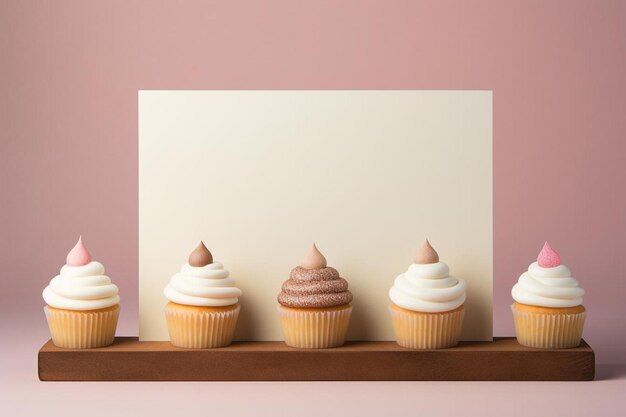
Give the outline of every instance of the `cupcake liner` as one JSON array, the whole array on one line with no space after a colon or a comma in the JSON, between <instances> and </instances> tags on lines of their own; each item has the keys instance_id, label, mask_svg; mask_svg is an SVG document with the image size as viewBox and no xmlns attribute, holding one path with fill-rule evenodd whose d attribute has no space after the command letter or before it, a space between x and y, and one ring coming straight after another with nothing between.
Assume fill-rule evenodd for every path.
<instances>
[{"instance_id":1,"label":"cupcake liner","mask_svg":"<svg viewBox=\"0 0 626 417\"><path fill-rule=\"evenodd\" d=\"M460 337L464 312L464 307L445 313L430 313L410 311L398 308L390 307L394 331L396 336L396 340L399 346L414 349L440 349L455 346L458 342Z\"/></svg>"},{"instance_id":2,"label":"cupcake liner","mask_svg":"<svg viewBox=\"0 0 626 417\"><path fill-rule=\"evenodd\" d=\"M285 343L289 346L297 348L318 349L337 347L344 344L346 334L352 310L352 306L348 305L343 308L319 309L299 309L280 306L279 311L280 319L285 338Z\"/></svg>"},{"instance_id":3,"label":"cupcake liner","mask_svg":"<svg viewBox=\"0 0 626 417\"><path fill-rule=\"evenodd\" d=\"M515 303L511 307L514 317L517 340L520 344L528 347L539 348L557 349L562 348L571 348L579 346L581 342L586 313L584 311L579 313L559 313L551 314L522 311L515 308Z\"/></svg>"},{"instance_id":4,"label":"cupcake liner","mask_svg":"<svg viewBox=\"0 0 626 417\"><path fill-rule=\"evenodd\" d=\"M183 348L202 349L223 347L231 344L233 337L240 308L238 304L235 309L229 309L222 311L192 311L180 309L167 305L165 311L167 325L172 345Z\"/></svg>"},{"instance_id":5,"label":"cupcake liner","mask_svg":"<svg viewBox=\"0 0 626 417\"><path fill-rule=\"evenodd\" d=\"M114 342L115 334L119 313L119 304L113 309L106 309L86 312L65 310L44 307L44 311L47 319L53 343L57 347L74 349L95 348L107 346Z\"/></svg>"}]
</instances>

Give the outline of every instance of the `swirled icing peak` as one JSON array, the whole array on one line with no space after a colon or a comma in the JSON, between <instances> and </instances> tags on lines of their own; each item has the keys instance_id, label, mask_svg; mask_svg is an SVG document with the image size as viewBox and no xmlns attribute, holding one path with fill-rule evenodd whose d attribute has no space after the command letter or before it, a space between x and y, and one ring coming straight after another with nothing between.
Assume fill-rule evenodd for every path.
<instances>
[{"instance_id":1,"label":"swirled icing peak","mask_svg":"<svg viewBox=\"0 0 626 417\"><path fill-rule=\"evenodd\" d=\"M189 265L195 267L203 267L212 263L213 263L213 257L210 251L206 247L202 241L196 247L190 254L188 260Z\"/></svg>"},{"instance_id":2,"label":"swirled icing peak","mask_svg":"<svg viewBox=\"0 0 626 417\"><path fill-rule=\"evenodd\" d=\"M439 262L439 256L438 254L431 245L427 238L413 258L415 264L433 264Z\"/></svg>"},{"instance_id":3,"label":"swirled icing peak","mask_svg":"<svg viewBox=\"0 0 626 417\"><path fill-rule=\"evenodd\" d=\"M67 256L66 264L61 269L59 274L53 278L43 292L43 298L50 307L77 311L96 310L110 307L118 304L120 300L118 288L105 273L105 267L100 263L92 260L80 237L78 242Z\"/></svg>"},{"instance_id":4,"label":"swirled icing peak","mask_svg":"<svg viewBox=\"0 0 626 417\"><path fill-rule=\"evenodd\" d=\"M573 278L569 269L566 265L561 264L556 253L552 252L557 256L556 261L552 260L548 267L541 266L538 261L531 264L526 272L521 275L511 291L513 299L518 303L551 308L567 308L582 305L583 301L584 289L580 287L577 279ZM548 245L547 250L551 250Z\"/></svg>"},{"instance_id":5,"label":"swirled icing peak","mask_svg":"<svg viewBox=\"0 0 626 417\"><path fill-rule=\"evenodd\" d=\"M173 275L164 290L165 297L172 302L183 305L203 307L220 307L238 304L238 297L242 296L242 291L237 287L235 279L231 278L229 273L220 262L213 262L211 254L201 242L190 256L189 261L182 266L179 272ZM210 263L205 262L210 258Z\"/></svg>"},{"instance_id":6,"label":"swirled icing peak","mask_svg":"<svg viewBox=\"0 0 626 417\"><path fill-rule=\"evenodd\" d=\"M303 259L301 263L301 267L309 270L316 269L321 269L327 267L327 262L325 257L323 256L314 243L313 243L311 247Z\"/></svg>"},{"instance_id":7,"label":"swirled icing peak","mask_svg":"<svg viewBox=\"0 0 626 417\"><path fill-rule=\"evenodd\" d=\"M295 308L325 308L349 304L352 300L352 295L348 288L348 283L345 279L340 277L339 272L334 268L327 266L326 260L313 243L309 252L305 257L300 266L293 268L288 279L283 283L281 291L278 296L278 302L283 306Z\"/></svg>"},{"instance_id":8,"label":"swirled icing peak","mask_svg":"<svg viewBox=\"0 0 626 417\"><path fill-rule=\"evenodd\" d=\"M408 310L432 313L451 311L464 304L466 297L466 280L449 275L449 269L446 263L440 261L431 263L415 263L409 266L408 270L396 278L392 287L389 292L389 297L394 304Z\"/></svg>"},{"instance_id":9,"label":"swirled icing peak","mask_svg":"<svg viewBox=\"0 0 626 417\"><path fill-rule=\"evenodd\" d=\"M557 252L553 250L546 240L542 249L537 258L538 265L544 268L551 268L559 266L561 263L560 257Z\"/></svg>"},{"instance_id":10,"label":"swirled icing peak","mask_svg":"<svg viewBox=\"0 0 626 417\"><path fill-rule=\"evenodd\" d=\"M74 266L74 267L87 265L92 261L92 257L84 245L82 240L82 236L80 236L78 241L68 254L66 258L66 264L69 266Z\"/></svg>"}]
</instances>

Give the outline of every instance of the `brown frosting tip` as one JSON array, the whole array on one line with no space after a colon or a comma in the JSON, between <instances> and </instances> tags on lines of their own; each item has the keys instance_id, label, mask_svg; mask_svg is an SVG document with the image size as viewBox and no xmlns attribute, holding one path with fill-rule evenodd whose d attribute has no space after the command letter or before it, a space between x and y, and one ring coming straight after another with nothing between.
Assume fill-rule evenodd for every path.
<instances>
[{"instance_id":1,"label":"brown frosting tip","mask_svg":"<svg viewBox=\"0 0 626 417\"><path fill-rule=\"evenodd\" d=\"M431 245L427 238L413 258L416 264L431 264L439 262L439 258L438 254Z\"/></svg>"},{"instance_id":2,"label":"brown frosting tip","mask_svg":"<svg viewBox=\"0 0 626 417\"><path fill-rule=\"evenodd\" d=\"M314 243L306 254L301 263L301 267L311 270L312 269L321 269L327 267L327 262L325 258L318 249Z\"/></svg>"},{"instance_id":3,"label":"brown frosting tip","mask_svg":"<svg viewBox=\"0 0 626 417\"><path fill-rule=\"evenodd\" d=\"M193 250L189 256L188 261L189 265L195 267L202 267L207 265L213 263L213 258L211 253L206 247L201 240L197 247Z\"/></svg>"}]
</instances>

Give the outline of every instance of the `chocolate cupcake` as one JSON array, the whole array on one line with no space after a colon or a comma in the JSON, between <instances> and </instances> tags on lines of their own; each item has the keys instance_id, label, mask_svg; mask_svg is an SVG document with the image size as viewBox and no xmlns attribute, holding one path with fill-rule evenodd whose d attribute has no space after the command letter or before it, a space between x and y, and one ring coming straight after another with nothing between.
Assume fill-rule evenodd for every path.
<instances>
[{"instance_id":1,"label":"chocolate cupcake","mask_svg":"<svg viewBox=\"0 0 626 417\"><path fill-rule=\"evenodd\" d=\"M280 318L285 337L285 343L290 346L300 348L329 348L343 345L352 309L351 303L352 295L348 289L348 282L340 276L337 270L327 266L326 259L313 244L300 266L295 267L291 272L289 278L282 286L282 290L278 296Z\"/></svg>"}]
</instances>

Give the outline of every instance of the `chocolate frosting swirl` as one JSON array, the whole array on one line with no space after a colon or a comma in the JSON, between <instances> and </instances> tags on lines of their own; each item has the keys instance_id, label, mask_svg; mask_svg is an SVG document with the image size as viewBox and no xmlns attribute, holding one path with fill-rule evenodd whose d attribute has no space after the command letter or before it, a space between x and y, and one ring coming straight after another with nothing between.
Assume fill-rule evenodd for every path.
<instances>
[{"instance_id":1,"label":"chocolate frosting swirl","mask_svg":"<svg viewBox=\"0 0 626 417\"><path fill-rule=\"evenodd\" d=\"M331 267L325 267L318 269L309 269L299 266L291 271L289 279L282 286L282 290L278 297L278 301L282 306L297 308L323 308L349 304L352 300L352 295L348 288L348 282L344 279L340 277L338 271Z\"/></svg>"}]
</instances>

